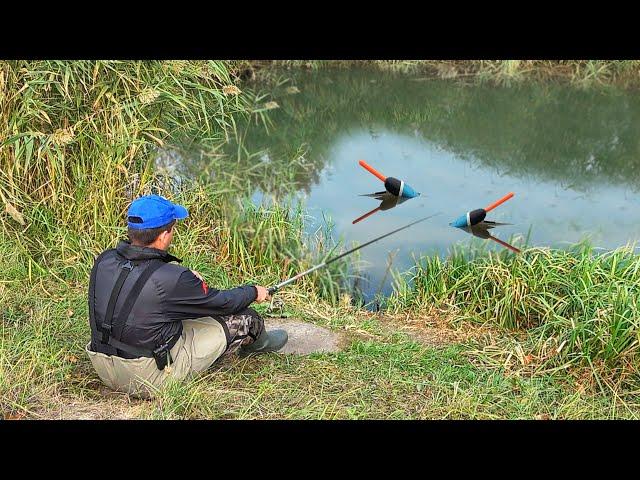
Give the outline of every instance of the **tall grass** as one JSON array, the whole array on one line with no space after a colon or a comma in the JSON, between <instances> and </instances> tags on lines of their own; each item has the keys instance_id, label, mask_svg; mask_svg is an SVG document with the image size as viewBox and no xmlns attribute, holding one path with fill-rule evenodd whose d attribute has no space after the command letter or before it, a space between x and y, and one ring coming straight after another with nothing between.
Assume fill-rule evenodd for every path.
<instances>
[{"instance_id":1,"label":"tall grass","mask_svg":"<svg viewBox=\"0 0 640 480\"><path fill-rule=\"evenodd\" d=\"M227 138L235 123L235 115L248 112L248 101L234 84L233 64L211 61L204 62L34 61L1 61L0 67L0 200L9 215L0 216L1 228L14 236L38 266L46 265L50 259L58 259L70 266L85 262L113 239L115 226L120 224L129 199L153 189L154 174L151 161L156 151L172 137L183 135L200 135L219 142Z\"/></svg>"},{"instance_id":2,"label":"tall grass","mask_svg":"<svg viewBox=\"0 0 640 480\"><path fill-rule=\"evenodd\" d=\"M518 256L503 254L469 259L457 252L444 261L437 257L421 258L409 275L401 278L398 290L387 303L391 311L426 311L434 307L454 313L457 318L486 323L509 330L526 329L536 339L539 352L558 362L590 364L600 362L607 368L623 368L637 375L640 371L639 341L640 337L640 258L630 246L598 255L589 245L582 244L568 250L528 249Z\"/></svg>"},{"instance_id":3,"label":"tall grass","mask_svg":"<svg viewBox=\"0 0 640 480\"><path fill-rule=\"evenodd\" d=\"M254 118L268 125L262 98L235 86L236 72L244 68L245 62L117 62L95 61L63 62L56 61L26 62L0 62L0 77L3 87L0 99L0 198L7 213L0 216L0 227L6 238L11 238L37 274L57 274L70 279L83 279L92 263L92 257L124 235L123 214L131 198L155 191L179 200L193 212L180 230L191 248L211 243L219 264L231 266L244 275L266 279L276 276L273 265L288 253L290 259L303 257L299 211L290 218L284 209L257 210L248 205L236 205L233 200L250 192L250 178L277 179L283 189L291 183L277 172L278 165L267 165L250 158L243 162L221 157L212 166L218 174L202 182L183 181L178 188L159 175L153 163L160 151L191 142L215 152L221 144L238 135L237 120ZM280 172L291 172L290 168L280 162ZM287 272L299 264L291 260Z\"/></svg>"}]
</instances>

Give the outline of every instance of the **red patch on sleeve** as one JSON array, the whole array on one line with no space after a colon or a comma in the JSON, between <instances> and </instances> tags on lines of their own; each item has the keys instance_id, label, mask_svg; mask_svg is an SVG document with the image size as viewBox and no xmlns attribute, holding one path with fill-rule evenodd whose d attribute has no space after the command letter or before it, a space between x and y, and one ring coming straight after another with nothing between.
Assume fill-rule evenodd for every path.
<instances>
[{"instance_id":1,"label":"red patch on sleeve","mask_svg":"<svg viewBox=\"0 0 640 480\"><path fill-rule=\"evenodd\" d=\"M204 294L207 294L208 292L208 287L205 281L202 281L202 287Z\"/></svg>"}]
</instances>

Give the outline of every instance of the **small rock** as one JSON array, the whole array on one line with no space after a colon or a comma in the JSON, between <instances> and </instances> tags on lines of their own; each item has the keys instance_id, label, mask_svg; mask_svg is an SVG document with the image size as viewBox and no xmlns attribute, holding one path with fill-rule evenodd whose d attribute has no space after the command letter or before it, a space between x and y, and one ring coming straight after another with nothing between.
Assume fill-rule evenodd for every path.
<instances>
[{"instance_id":1,"label":"small rock","mask_svg":"<svg viewBox=\"0 0 640 480\"><path fill-rule=\"evenodd\" d=\"M341 350L345 342L344 335L337 333L325 328L297 320L287 319L282 318L276 319L268 318L265 323L267 330L282 329L286 330L289 336L288 343L277 353L304 355L317 352L336 352Z\"/></svg>"}]
</instances>

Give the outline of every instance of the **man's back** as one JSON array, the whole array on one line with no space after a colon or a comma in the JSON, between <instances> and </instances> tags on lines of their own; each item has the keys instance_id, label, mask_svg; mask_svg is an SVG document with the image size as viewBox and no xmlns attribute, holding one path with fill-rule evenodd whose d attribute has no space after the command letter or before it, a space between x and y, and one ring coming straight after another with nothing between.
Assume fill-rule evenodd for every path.
<instances>
[{"instance_id":1,"label":"man's back","mask_svg":"<svg viewBox=\"0 0 640 480\"><path fill-rule=\"evenodd\" d=\"M126 268L132 268L122 284L117 300L113 305L112 336L121 342L151 350L180 334L183 330L181 321L167 314L167 295L173 292L181 274L190 270L178 265L167 263L177 259L166 252L151 248L137 247L122 241L116 249L107 250L99 256L93 268L89 289L89 301L90 309L93 298L93 315L94 321L90 321L92 335L91 350L109 355L117 355L128 359L136 356L103 343L102 325L106 317L112 293L121 274ZM162 262L144 284L137 298L131 298L128 303L134 302L126 319L122 317L125 304L134 287L144 272L158 262Z\"/></svg>"}]
</instances>

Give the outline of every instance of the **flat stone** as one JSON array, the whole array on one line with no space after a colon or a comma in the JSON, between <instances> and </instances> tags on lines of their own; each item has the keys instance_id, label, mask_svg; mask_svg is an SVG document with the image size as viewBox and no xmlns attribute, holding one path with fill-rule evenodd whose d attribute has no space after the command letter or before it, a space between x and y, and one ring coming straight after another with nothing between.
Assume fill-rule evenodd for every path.
<instances>
[{"instance_id":1,"label":"flat stone","mask_svg":"<svg viewBox=\"0 0 640 480\"><path fill-rule=\"evenodd\" d=\"M298 320L282 318L265 318L265 324L267 331L278 329L283 329L287 331L289 338L287 343L278 353L302 355L306 355L316 352L335 352L340 351L346 342L344 335L332 331L326 328Z\"/></svg>"}]
</instances>

